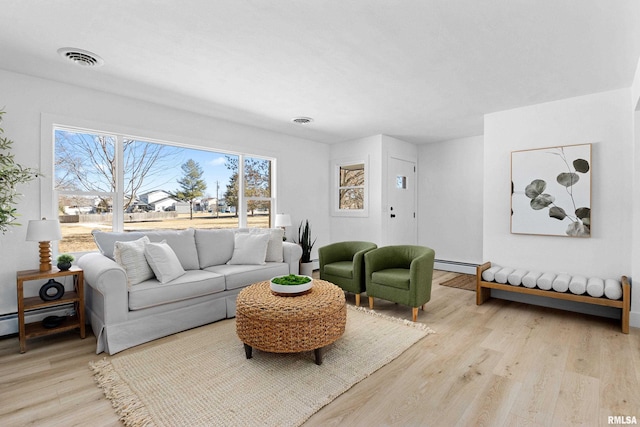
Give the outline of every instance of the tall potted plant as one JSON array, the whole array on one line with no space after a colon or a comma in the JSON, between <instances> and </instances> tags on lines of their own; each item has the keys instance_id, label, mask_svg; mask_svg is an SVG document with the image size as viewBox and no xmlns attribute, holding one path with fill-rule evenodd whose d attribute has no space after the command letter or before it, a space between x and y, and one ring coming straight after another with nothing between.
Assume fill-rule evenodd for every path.
<instances>
[{"instance_id":1,"label":"tall potted plant","mask_svg":"<svg viewBox=\"0 0 640 427\"><path fill-rule=\"evenodd\" d=\"M298 242L302 249L302 255L300 261L300 274L304 275L311 276L313 269L311 259L311 251L315 243L317 238L312 241L311 238L311 230L308 219L304 221L306 222L301 222L299 226L298 233Z\"/></svg>"}]
</instances>

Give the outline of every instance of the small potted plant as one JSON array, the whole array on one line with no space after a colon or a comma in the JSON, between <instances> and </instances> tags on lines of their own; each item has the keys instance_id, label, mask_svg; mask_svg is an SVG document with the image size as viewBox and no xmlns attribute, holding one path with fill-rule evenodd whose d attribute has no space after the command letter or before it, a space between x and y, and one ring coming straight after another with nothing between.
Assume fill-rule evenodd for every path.
<instances>
[{"instance_id":1,"label":"small potted plant","mask_svg":"<svg viewBox=\"0 0 640 427\"><path fill-rule=\"evenodd\" d=\"M71 268L74 258L72 255L66 254L62 254L57 257L57 266L59 270L64 271L68 270Z\"/></svg>"}]
</instances>

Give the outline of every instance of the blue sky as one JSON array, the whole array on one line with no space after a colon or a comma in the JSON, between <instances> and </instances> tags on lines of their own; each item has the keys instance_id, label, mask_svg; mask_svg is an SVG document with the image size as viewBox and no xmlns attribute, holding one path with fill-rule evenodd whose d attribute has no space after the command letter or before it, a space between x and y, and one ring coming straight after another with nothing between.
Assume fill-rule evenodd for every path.
<instances>
[{"instance_id":1,"label":"blue sky","mask_svg":"<svg viewBox=\"0 0 640 427\"><path fill-rule=\"evenodd\" d=\"M110 186L106 171L110 169L109 163L115 156L115 137L109 135L85 133L56 129L56 175L60 178L82 175L84 184L75 184L79 190L107 191ZM182 165L192 158L203 170L203 178L207 184L205 195L209 197L216 197L216 180L219 184L218 196L223 196L232 173L225 165L226 155L222 153L161 144L161 154L151 168L144 173L145 178L138 194L158 189L173 192L179 189L178 179L183 177ZM147 149L157 149L159 145L142 141L138 141L130 148L134 149L125 157L132 156L129 165L130 171L125 170L125 181L130 178L131 171L144 164L138 159L151 158L149 154L142 154ZM77 163L81 159L82 163Z\"/></svg>"},{"instance_id":2,"label":"blue sky","mask_svg":"<svg viewBox=\"0 0 640 427\"><path fill-rule=\"evenodd\" d=\"M218 196L223 197L223 196L232 173L225 165L225 154L214 152L174 147L178 153L172 161L172 167L167 169L163 173L153 177L145 182L141 192L143 193L151 189L161 189L169 191L176 191L179 187L177 180L183 177L182 165L191 159L200 165L204 172L203 178L207 184L206 194L211 197L216 197L216 181L219 182Z\"/></svg>"}]
</instances>

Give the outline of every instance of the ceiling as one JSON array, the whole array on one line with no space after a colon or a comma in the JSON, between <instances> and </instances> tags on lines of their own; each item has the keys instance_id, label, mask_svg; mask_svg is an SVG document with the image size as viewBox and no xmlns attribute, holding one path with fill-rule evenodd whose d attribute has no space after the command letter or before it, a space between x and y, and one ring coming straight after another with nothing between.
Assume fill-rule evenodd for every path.
<instances>
[{"instance_id":1,"label":"ceiling","mask_svg":"<svg viewBox=\"0 0 640 427\"><path fill-rule=\"evenodd\" d=\"M415 143L425 143L483 134L483 114L524 106L631 86L640 50L640 0L285 0L134 0L32 0L28 1L0 0L0 68L127 96L331 144L381 133ZM63 46L93 51L105 60L99 68L80 67L56 53ZM303 125L291 123L294 116L314 117L314 123Z\"/></svg>"}]
</instances>

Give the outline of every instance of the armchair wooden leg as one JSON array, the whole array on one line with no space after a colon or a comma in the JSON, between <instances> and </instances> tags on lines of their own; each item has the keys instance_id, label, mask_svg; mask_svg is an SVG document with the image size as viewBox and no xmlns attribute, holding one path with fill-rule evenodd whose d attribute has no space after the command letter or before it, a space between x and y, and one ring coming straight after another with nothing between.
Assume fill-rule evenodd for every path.
<instances>
[{"instance_id":1,"label":"armchair wooden leg","mask_svg":"<svg viewBox=\"0 0 640 427\"><path fill-rule=\"evenodd\" d=\"M355 304L356 306L360 306L360 301L361 295L358 293L356 293L355 296Z\"/></svg>"},{"instance_id":2,"label":"armchair wooden leg","mask_svg":"<svg viewBox=\"0 0 640 427\"><path fill-rule=\"evenodd\" d=\"M372 309L373 309L374 305L374 298L370 296L368 297L369 303L369 308Z\"/></svg>"},{"instance_id":3,"label":"armchair wooden leg","mask_svg":"<svg viewBox=\"0 0 640 427\"><path fill-rule=\"evenodd\" d=\"M418 311L418 307L412 307L412 321L415 322L417 321Z\"/></svg>"}]
</instances>

